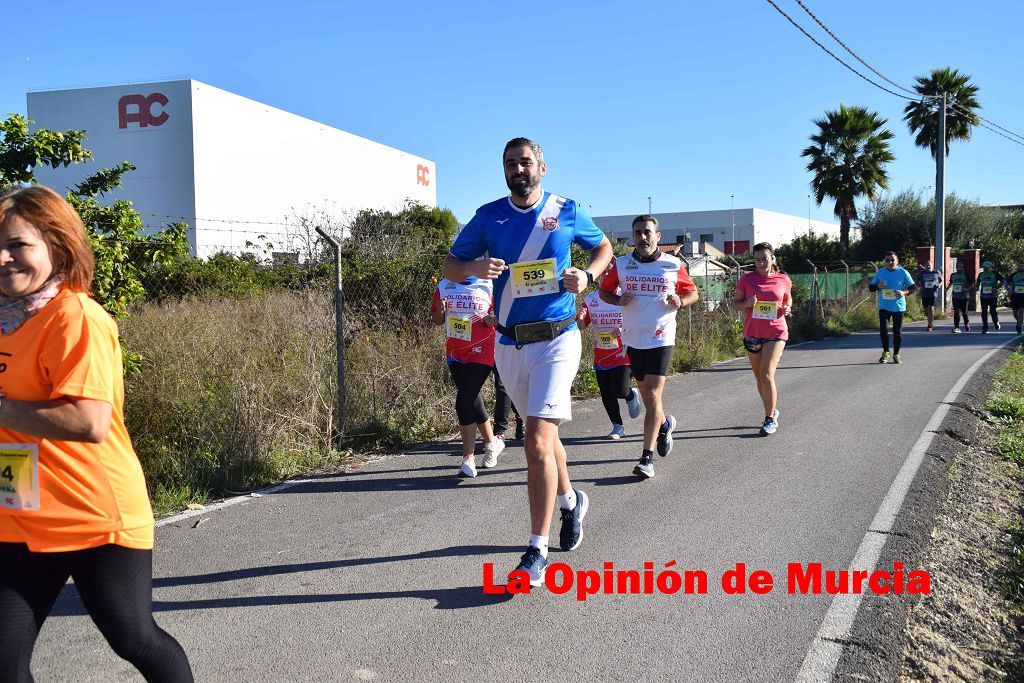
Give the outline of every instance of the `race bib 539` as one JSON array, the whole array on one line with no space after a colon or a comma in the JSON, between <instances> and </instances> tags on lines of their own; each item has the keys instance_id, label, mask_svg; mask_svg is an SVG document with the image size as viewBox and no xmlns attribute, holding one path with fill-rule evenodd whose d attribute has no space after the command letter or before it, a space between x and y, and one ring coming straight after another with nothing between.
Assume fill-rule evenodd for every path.
<instances>
[{"instance_id":1,"label":"race bib 539","mask_svg":"<svg viewBox=\"0 0 1024 683\"><path fill-rule=\"evenodd\" d=\"M514 297L530 297L553 293L558 291L558 279L555 259L540 260L515 263L511 265L512 273L512 293Z\"/></svg>"}]
</instances>

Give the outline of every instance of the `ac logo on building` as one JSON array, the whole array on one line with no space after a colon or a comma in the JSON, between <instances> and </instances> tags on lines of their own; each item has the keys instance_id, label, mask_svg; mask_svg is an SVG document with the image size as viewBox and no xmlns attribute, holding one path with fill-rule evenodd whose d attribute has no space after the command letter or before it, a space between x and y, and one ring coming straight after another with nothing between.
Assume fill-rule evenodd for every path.
<instances>
[{"instance_id":1,"label":"ac logo on building","mask_svg":"<svg viewBox=\"0 0 1024 683\"><path fill-rule=\"evenodd\" d=\"M417 178L416 183L425 186L430 186L430 171L429 167L422 165L417 165Z\"/></svg>"},{"instance_id":2,"label":"ac logo on building","mask_svg":"<svg viewBox=\"0 0 1024 683\"><path fill-rule=\"evenodd\" d=\"M147 96L137 94L124 96L119 99L118 104L119 129L126 129L129 123L137 123L140 128L163 125L170 117L163 109L169 102L168 98L161 93L154 93ZM154 105L159 105L161 109L158 115L153 113Z\"/></svg>"}]
</instances>

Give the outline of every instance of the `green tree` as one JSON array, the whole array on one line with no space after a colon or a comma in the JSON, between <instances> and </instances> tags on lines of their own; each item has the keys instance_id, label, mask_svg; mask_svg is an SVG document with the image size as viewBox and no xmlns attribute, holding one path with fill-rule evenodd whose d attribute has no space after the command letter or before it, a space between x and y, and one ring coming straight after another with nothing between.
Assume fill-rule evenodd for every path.
<instances>
[{"instance_id":1,"label":"green tree","mask_svg":"<svg viewBox=\"0 0 1024 683\"><path fill-rule=\"evenodd\" d=\"M979 121L976 111L980 106L977 100L978 87L970 83L971 76L947 67L942 69L933 69L928 77L917 77L914 89L922 96L922 100L908 103L904 110L904 119L911 133L915 135L915 144L920 147L928 148L933 158L938 158L938 137L940 101L943 94L946 94L945 156L949 156L951 140L970 140L972 127L977 125Z\"/></svg>"},{"instance_id":2,"label":"green tree","mask_svg":"<svg viewBox=\"0 0 1024 683\"><path fill-rule=\"evenodd\" d=\"M142 282L143 272L157 264L167 264L186 255L189 250L185 224L175 224L153 234L148 234L140 215L133 209L130 201L119 200L107 205L100 204L97 198L119 187L123 175L136 169L128 161L113 168L102 169L85 179L67 194L66 198L81 216L93 249L96 262L93 295L112 315L122 316L130 304L146 296ZM72 130L61 132L39 129L30 134L29 127L32 121L18 114L11 114L0 126L0 185L36 183L35 170L39 165L57 168L88 161L93 156L83 145L86 131Z\"/></svg>"},{"instance_id":3,"label":"green tree","mask_svg":"<svg viewBox=\"0 0 1024 683\"><path fill-rule=\"evenodd\" d=\"M808 261L813 262L820 266L824 263L836 262L844 258L845 254L843 244L837 239L833 239L825 234L817 234L812 230L806 234L798 236L787 244L781 245L775 249L775 256L781 267L785 271L793 273L800 272L809 272L810 268Z\"/></svg>"},{"instance_id":4,"label":"green tree","mask_svg":"<svg viewBox=\"0 0 1024 683\"><path fill-rule=\"evenodd\" d=\"M881 189L888 189L888 179L885 166L895 158L890 150L889 141L894 135L883 127L888 121L863 107L839 105L839 109L826 111L824 117L813 121L819 130L810 138L813 144L803 150L801 156L809 158L806 169L814 174L811 185L816 201L820 205L828 198L834 201L834 215L840 219L840 240L844 248L849 248L849 233L851 221L857 218L855 200L862 196L874 201Z\"/></svg>"},{"instance_id":5,"label":"green tree","mask_svg":"<svg viewBox=\"0 0 1024 683\"><path fill-rule=\"evenodd\" d=\"M82 145L86 131L72 130L61 132L41 129L30 134L30 125L33 121L13 112L6 120L0 121L0 186L34 182L34 168L41 165L57 168L88 161L93 155Z\"/></svg>"}]
</instances>

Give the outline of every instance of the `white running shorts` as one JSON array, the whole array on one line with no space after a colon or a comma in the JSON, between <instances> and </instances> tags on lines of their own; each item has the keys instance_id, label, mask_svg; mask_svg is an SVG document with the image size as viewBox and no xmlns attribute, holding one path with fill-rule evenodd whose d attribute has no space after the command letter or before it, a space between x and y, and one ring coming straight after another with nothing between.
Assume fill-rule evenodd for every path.
<instances>
[{"instance_id":1,"label":"white running shorts","mask_svg":"<svg viewBox=\"0 0 1024 683\"><path fill-rule=\"evenodd\" d=\"M565 421L571 420L571 386L579 367L581 356L581 336L578 328L564 332L553 340L526 344L518 349L514 346L499 343L495 345L495 362L506 391L518 410L525 410L524 418L528 416Z\"/></svg>"}]
</instances>

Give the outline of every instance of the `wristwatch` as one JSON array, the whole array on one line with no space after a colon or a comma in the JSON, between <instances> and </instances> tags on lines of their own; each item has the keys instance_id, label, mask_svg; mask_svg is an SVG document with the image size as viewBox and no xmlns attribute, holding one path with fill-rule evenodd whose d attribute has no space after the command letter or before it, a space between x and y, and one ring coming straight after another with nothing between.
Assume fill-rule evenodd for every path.
<instances>
[{"instance_id":1,"label":"wristwatch","mask_svg":"<svg viewBox=\"0 0 1024 683\"><path fill-rule=\"evenodd\" d=\"M588 287L593 285L595 279L594 274L590 271L586 269L583 271L586 273L588 281L587 284Z\"/></svg>"}]
</instances>

